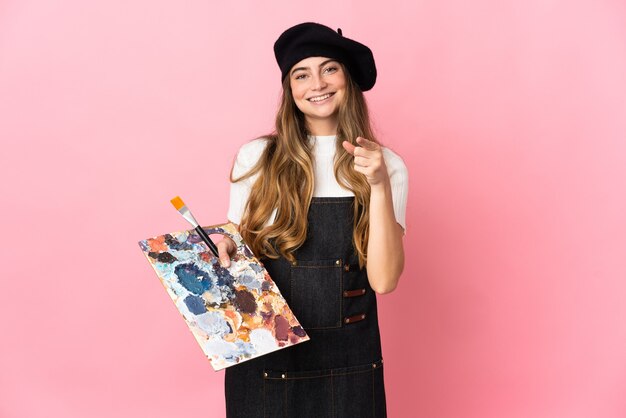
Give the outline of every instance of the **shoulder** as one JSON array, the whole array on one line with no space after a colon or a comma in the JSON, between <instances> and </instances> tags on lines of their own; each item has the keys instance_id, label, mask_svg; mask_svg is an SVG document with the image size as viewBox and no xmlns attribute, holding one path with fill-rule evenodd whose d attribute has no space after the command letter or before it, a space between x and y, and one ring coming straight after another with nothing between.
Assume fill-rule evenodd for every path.
<instances>
[{"instance_id":1,"label":"shoulder","mask_svg":"<svg viewBox=\"0 0 626 418\"><path fill-rule=\"evenodd\" d=\"M239 149L234 164L236 175L246 172L254 166L259 160L269 141L266 137L262 137L250 141L244 144Z\"/></svg>"},{"instance_id":2,"label":"shoulder","mask_svg":"<svg viewBox=\"0 0 626 418\"><path fill-rule=\"evenodd\" d=\"M269 142L268 138L262 137L255 139L250 141L242 145L239 149L237 156L237 160L243 163L250 163L254 164L259 158Z\"/></svg>"},{"instance_id":3,"label":"shoulder","mask_svg":"<svg viewBox=\"0 0 626 418\"><path fill-rule=\"evenodd\" d=\"M269 140L267 138L261 137L247 142L240 147L238 151L233 164L232 173L233 178L237 178L249 172L256 164L259 160Z\"/></svg>"}]
</instances>

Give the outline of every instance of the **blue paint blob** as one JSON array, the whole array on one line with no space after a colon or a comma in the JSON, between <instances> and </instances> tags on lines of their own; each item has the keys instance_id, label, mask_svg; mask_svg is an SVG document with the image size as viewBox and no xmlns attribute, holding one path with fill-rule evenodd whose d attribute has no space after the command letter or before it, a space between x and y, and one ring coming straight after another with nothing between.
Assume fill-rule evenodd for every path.
<instances>
[{"instance_id":1,"label":"blue paint blob","mask_svg":"<svg viewBox=\"0 0 626 418\"><path fill-rule=\"evenodd\" d=\"M260 265L255 263L251 263L250 266L250 267L253 271L257 273L261 273L263 271L263 267Z\"/></svg>"},{"instance_id":2,"label":"blue paint blob","mask_svg":"<svg viewBox=\"0 0 626 418\"><path fill-rule=\"evenodd\" d=\"M196 315L202 314L202 313L206 312L206 308L205 303L203 299L197 296L193 295L188 295L184 300L185 303L190 312Z\"/></svg>"},{"instance_id":3,"label":"blue paint blob","mask_svg":"<svg viewBox=\"0 0 626 418\"><path fill-rule=\"evenodd\" d=\"M180 283L190 292L194 294L199 295L210 289L212 285L209 275L209 273L203 270L193 263L188 263L186 264L180 264L175 267L174 272L178 278Z\"/></svg>"}]
</instances>

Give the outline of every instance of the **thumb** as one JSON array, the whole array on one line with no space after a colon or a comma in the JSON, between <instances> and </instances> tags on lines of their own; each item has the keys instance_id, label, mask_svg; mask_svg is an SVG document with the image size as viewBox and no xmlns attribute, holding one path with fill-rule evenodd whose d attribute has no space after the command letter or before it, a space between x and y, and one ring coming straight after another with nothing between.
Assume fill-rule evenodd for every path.
<instances>
[{"instance_id":1,"label":"thumb","mask_svg":"<svg viewBox=\"0 0 626 418\"><path fill-rule=\"evenodd\" d=\"M347 141L343 141L342 144L342 145L347 152L353 155L354 155L354 151L356 147L352 144Z\"/></svg>"},{"instance_id":2,"label":"thumb","mask_svg":"<svg viewBox=\"0 0 626 418\"><path fill-rule=\"evenodd\" d=\"M226 240L222 240L217 244L220 264L224 267L229 267L230 265L230 257L228 245Z\"/></svg>"}]
</instances>

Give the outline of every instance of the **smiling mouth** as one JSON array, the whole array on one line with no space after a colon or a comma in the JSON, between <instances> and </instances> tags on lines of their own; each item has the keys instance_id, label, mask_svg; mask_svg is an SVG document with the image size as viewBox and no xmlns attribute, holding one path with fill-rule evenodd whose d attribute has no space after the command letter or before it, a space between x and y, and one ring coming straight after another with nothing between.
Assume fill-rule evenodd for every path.
<instances>
[{"instance_id":1,"label":"smiling mouth","mask_svg":"<svg viewBox=\"0 0 626 418\"><path fill-rule=\"evenodd\" d=\"M329 98L335 94L336 93L328 93L326 94L309 98L306 100L313 102L319 102Z\"/></svg>"}]
</instances>

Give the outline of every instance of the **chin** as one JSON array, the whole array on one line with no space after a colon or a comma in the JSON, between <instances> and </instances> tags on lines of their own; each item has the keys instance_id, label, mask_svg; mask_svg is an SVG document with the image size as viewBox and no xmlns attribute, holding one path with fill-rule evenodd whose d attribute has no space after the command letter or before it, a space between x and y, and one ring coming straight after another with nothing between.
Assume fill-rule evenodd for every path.
<instances>
[{"instance_id":1,"label":"chin","mask_svg":"<svg viewBox=\"0 0 626 418\"><path fill-rule=\"evenodd\" d=\"M306 113L309 117L318 118L327 118L332 117L337 115L338 111L336 108L334 109L325 110L314 109L317 111L311 111Z\"/></svg>"}]
</instances>

